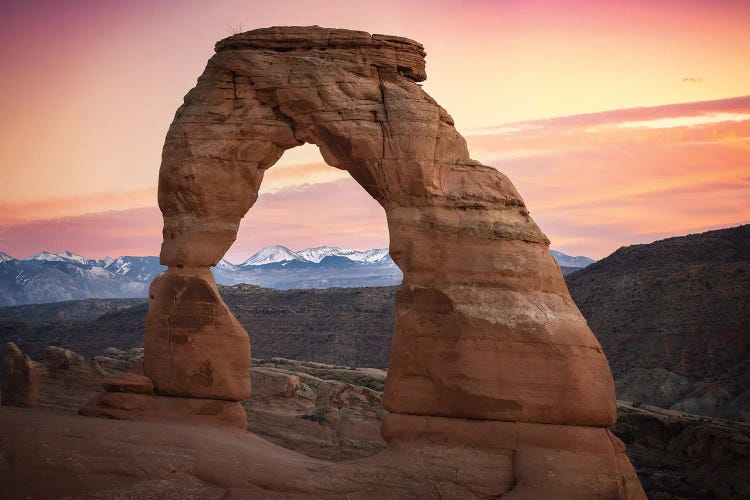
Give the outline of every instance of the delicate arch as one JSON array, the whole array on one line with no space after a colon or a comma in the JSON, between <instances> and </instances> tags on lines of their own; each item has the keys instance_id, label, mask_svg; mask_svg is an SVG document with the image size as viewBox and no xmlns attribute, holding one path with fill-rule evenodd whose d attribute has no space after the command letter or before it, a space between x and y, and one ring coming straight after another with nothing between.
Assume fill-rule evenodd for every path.
<instances>
[{"instance_id":1,"label":"delicate arch","mask_svg":"<svg viewBox=\"0 0 750 500\"><path fill-rule=\"evenodd\" d=\"M611 374L601 349L570 297L558 267L548 252L548 240L533 222L519 194L504 174L470 159L464 138L455 130L452 117L416 84L426 78L422 45L407 39L353 31L312 28L272 28L243 33L220 41L207 67L177 113L166 138L159 180L159 205L165 218L161 261L171 268L154 283L146 335L146 371L161 393L240 400L249 393L249 347L246 335L221 300L209 271L233 243L241 219L254 203L265 171L287 150L304 142L318 145L327 164L345 170L385 208L390 234L392 256L405 275L397 297L395 329L384 403L394 423L403 415L423 415L526 422L607 426L615 421L615 401Z\"/></svg>"}]
</instances>

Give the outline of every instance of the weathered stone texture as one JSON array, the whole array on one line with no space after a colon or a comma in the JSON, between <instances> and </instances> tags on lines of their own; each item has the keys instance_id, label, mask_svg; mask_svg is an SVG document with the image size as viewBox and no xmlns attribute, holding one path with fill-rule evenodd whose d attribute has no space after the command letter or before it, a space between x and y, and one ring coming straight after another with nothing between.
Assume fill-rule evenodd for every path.
<instances>
[{"instance_id":1,"label":"weathered stone texture","mask_svg":"<svg viewBox=\"0 0 750 500\"><path fill-rule=\"evenodd\" d=\"M347 171L384 208L388 222L391 256L405 274L396 302L395 329L383 404L397 422L406 422L406 415L475 419L519 423L590 427L587 432L604 436L617 415L612 378L603 352L568 293L562 274L548 251L548 240L531 218L521 197L505 174L470 159L464 138L456 131L452 118L417 83L426 78L423 46L403 38L316 27L276 27L239 34L220 41L205 70L178 110L166 138L159 178L159 204L165 220L160 261L171 269L153 283L146 332L145 371L160 394L240 401L248 396L249 349L244 331L222 303L209 272L233 243L242 217L256 201L264 173L289 149L307 142L318 146L327 164ZM611 443L604 466L573 468L610 481L621 476Z\"/></svg>"},{"instance_id":2,"label":"weathered stone texture","mask_svg":"<svg viewBox=\"0 0 750 500\"><path fill-rule=\"evenodd\" d=\"M610 371L597 342L569 296L558 267L547 252L548 241L531 218L518 192L502 173L469 159L465 141L455 129L451 117L415 83L425 78L422 48L416 41L322 28L272 28L243 34L221 41L196 87L188 93L167 135L160 175L159 201L165 220L161 262L172 267L205 268L218 262L234 240L241 219L256 200L263 174L287 149L309 141L319 146L325 160L334 167L345 169L385 208L391 236L391 255L404 272L404 282L397 301L396 324L385 405L391 412L537 422L608 426L616 416ZM161 392L217 398L216 394L177 385L187 375L172 373L168 384L150 371L151 352L147 346L146 369ZM172 372L179 372L185 364L171 356ZM158 292L151 309L162 307ZM151 320L147 331L157 331Z\"/></svg>"},{"instance_id":3,"label":"weathered stone texture","mask_svg":"<svg viewBox=\"0 0 750 500\"><path fill-rule=\"evenodd\" d=\"M188 269L173 268L162 274L155 279L150 288L150 305L146 322L144 373L153 381L157 394L231 400L244 400L250 395L250 380L248 376L250 365L250 347L247 333L228 309L220 296L213 278L208 268Z\"/></svg>"},{"instance_id":4,"label":"weathered stone texture","mask_svg":"<svg viewBox=\"0 0 750 500\"><path fill-rule=\"evenodd\" d=\"M19 348L14 343L10 342L5 345L5 352L2 362L2 383L0 391L0 402L6 406L31 407L37 405L39 390L37 364L27 356L23 355Z\"/></svg>"}]
</instances>

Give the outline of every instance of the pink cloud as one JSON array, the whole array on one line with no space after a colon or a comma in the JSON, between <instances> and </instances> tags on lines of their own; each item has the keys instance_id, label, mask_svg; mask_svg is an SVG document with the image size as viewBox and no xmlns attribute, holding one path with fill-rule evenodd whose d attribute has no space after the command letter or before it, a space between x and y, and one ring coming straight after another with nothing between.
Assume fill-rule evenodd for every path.
<instances>
[{"instance_id":1,"label":"pink cloud","mask_svg":"<svg viewBox=\"0 0 750 500\"><path fill-rule=\"evenodd\" d=\"M77 216L24 222L8 226L0 227L0 249L15 257L20 258L45 250L56 252L67 250L90 257L96 257L128 255L157 255L161 241L161 216L157 207L145 207L118 211L109 211Z\"/></svg>"},{"instance_id":2,"label":"pink cloud","mask_svg":"<svg viewBox=\"0 0 750 500\"><path fill-rule=\"evenodd\" d=\"M549 132L553 130L589 127L635 121L642 121L690 116L705 115L720 113L750 113L750 95L714 100L668 104L664 105L621 109L559 117L539 120L529 120L503 124L499 126L507 130L517 129L524 134L534 130ZM473 132L479 133L490 132L498 126L488 126L474 129Z\"/></svg>"},{"instance_id":3,"label":"pink cloud","mask_svg":"<svg viewBox=\"0 0 750 500\"><path fill-rule=\"evenodd\" d=\"M26 201L0 201L0 225L8 225L16 223L65 217L71 217L94 213L126 209L149 205L156 205L157 195L157 190L155 186L146 188L119 192L95 193L83 194L72 196L52 196L41 199Z\"/></svg>"},{"instance_id":4,"label":"pink cloud","mask_svg":"<svg viewBox=\"0 0 750 500\"><path fill-rule=\"evenodd\" d=\"M476 158L505 172L519 189L535 219L560 251L600 258L624 244L652 241L657 238L750 222L750 169L750 120L693 123L689 125L654 128L620 127L622 123L678 118L721 113L744 113L750 110L750 96L714 101L653 107L535 121L532 127L511 133L467 137ZM300 165L280 165L267 171L263 193L242 224L238 238L227 257L232 261L241 261L263 246L280 243L294 249L325 244L358 248L387 247L388 234L384 211L350 177L331 181L328 173L338 176L346 174L320 163ZM17 203L0 203L0 249L18 257L45 250L69 250L92 256L128 254L157 254L160 242L161 220L157 207L141 208L153 202L154 188Z\"/></svg>"},{"instance_id":5,"label":"pink cloud","mask_svg":"<svg viewBox=\"0 0 750 500\"><path fill-rule=\"evenodd\" d=\"M230 260L240 262L262 247L273 244L282 244L295 249L313 246L330 245L345 246L362 249L388 246L388 233L384 210L352 178L339 181L300 186L273 193L262 194L243 220L237 240L227 255ZM23 257L45 250L55 252L67 250L91 257L130 255L157 255L161 244L162 219L158 207L154 206L16 223L0 227L0 250L16 257Z\"/></svg>"},{"instance_id":6,"label":"pink cloud","mask_svg":"<svg viewBox=\"0 0 750 500\"><path fill-rule=\"evenodd\" d=\"M750 220L750 168L750 96L738 98L606 112L507 125L504 132L468 137L470 146L479 158L507 174L518 188L536 220L551 239L553 246L568 253L583 253L600 259L624 244L647 242L657 238L740 224ZM659 125L654 128L647 125L653 122Z\"/></svg>"}]
</instances>

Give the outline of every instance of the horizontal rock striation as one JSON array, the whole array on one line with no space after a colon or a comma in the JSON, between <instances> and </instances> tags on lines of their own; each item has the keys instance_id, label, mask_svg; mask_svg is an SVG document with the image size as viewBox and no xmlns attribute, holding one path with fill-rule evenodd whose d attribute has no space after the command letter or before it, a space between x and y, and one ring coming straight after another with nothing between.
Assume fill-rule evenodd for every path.
<instances>
[{"instance_id":1,"label":"horizontal rock striation","mask_svg":"<svg viewBox=\"0 0 750 500\"><path fill-rule=\"evenodd\" d=\"M613 380L601 348L569 295L559 268L548 251L548 240L533 221L519 193L505 175L470 158L464 138L455 130L453 119L417 83L426 78L422 46L403 38L316 27L276 27L239 34L220 41L203 74L178 110L166 138L159 177L159 203L164 219L161 262L170 269L153 283L146 330L145 369L159 394L226 400L242 400L248 393L249 346L241 326L229 313L215 289L208 267L217 264L234 240L242 218L255 202L264 174L287 150L307 142L318 146L327 164L347 171L385 209L390 235L390 254L405 275L395 305L395 328L383 405L397 423L427 417L480 420L606 428L616 420ZM635 476L613 465L605 470L613 484ZM598 478L605 472L584 467L578 471ZM610 449L610 464L619 464L614 447ZM619 491L621 497L638 497L637 493Z\"/></svg>"}]
</instances>

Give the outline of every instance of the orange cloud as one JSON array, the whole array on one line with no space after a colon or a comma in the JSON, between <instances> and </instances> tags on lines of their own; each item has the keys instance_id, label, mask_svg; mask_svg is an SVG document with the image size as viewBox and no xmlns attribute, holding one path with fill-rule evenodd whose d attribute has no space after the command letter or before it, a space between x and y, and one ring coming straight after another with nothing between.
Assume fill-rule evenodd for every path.
<instances>
[{"instance_id":1,"label":"orange cloud","mask_svg":"<svg viewBox=\"0 0 750 500\"><path fill-rule=\"evenodd\" d=\"M534 217L558 249L571 253L584 253L593 257L602 257L624 244L651 241L655 238L744 223L750 220L750 154L750 96L731 99L608 112L502 125L467 138L479 158L509 175L522 194Z\"/></svg>"},{"instance_id":2,"label":"orange cloud","mask_svg":"<svg viewBox=\"0 0 750 500\"><path fill-rule=\"evenodd\" d=\"M743 117L750 113L750 96L716 101L624 110L503 125L467 138L475 157L505 172L519 189L536 220L558 250L600 258L624 244L652 241L657 238L750 222L750 120ZM314 147L292 149L278 164L267 171L259 200L246 217L228 259L239 262L264 245L281 243L294 249L311 246L332 245L368 248L388 245L387 225L382 209L345 173L314 160L319 154ZM0 204L0 250L22 256L43 250L69 250L93 256L116 255L122 253L157 254L160 241L161 219L155 204L155 188L120 192ZM111 208L131 208L114 212Z\"/></svg>"},{"instance_id":3,"label":"orange cloud","mask_svg":"<svg viewBox=\"0 0 750 500\"><path fill-rule=\"evenodd\" d=\"M243 221L237 240L226 256L232 261L240 262L262 247L273 244L282 244L295 249L325 245L336 245L362 249L388 246L388 232L384 210L353 180L349 178L338 181L298 186L271 193L263 193ZM130 255L157 255L161 244L162 218L156 205L132 209L20 222L0 227L0 250L19 258L45 250L56 252L67 250L91 257Z\"/></svg>"},{"instance_id":4,"label":"orange cloud","mask_svg":"<svg viewBox=\"0 0 750 500\"><path fill-rule=\"evenodd\" d=\"M28 201L0 201L0 226L32 221L64 217L69 217L105 211L120 210L136 207L156 205L156 186L146 188L119 192L95 193L61 197L50 197Z\"/></svg>"},{"instance_id":5,"label":"orange cloud","mask_svg":"<svg viewBox=\"0 0 750 500\"><path fill-rule=\"evenodd\" d=\"M349 178L348 172L334 168L324 163L321 158L319 162L299 165L273 165L264 175L264 179L262 184L264 192L269 193L278 191L305 184L312 184L328 182ZM321 156L317 152L317 156Z\"/></svg>"}]
</instances>

